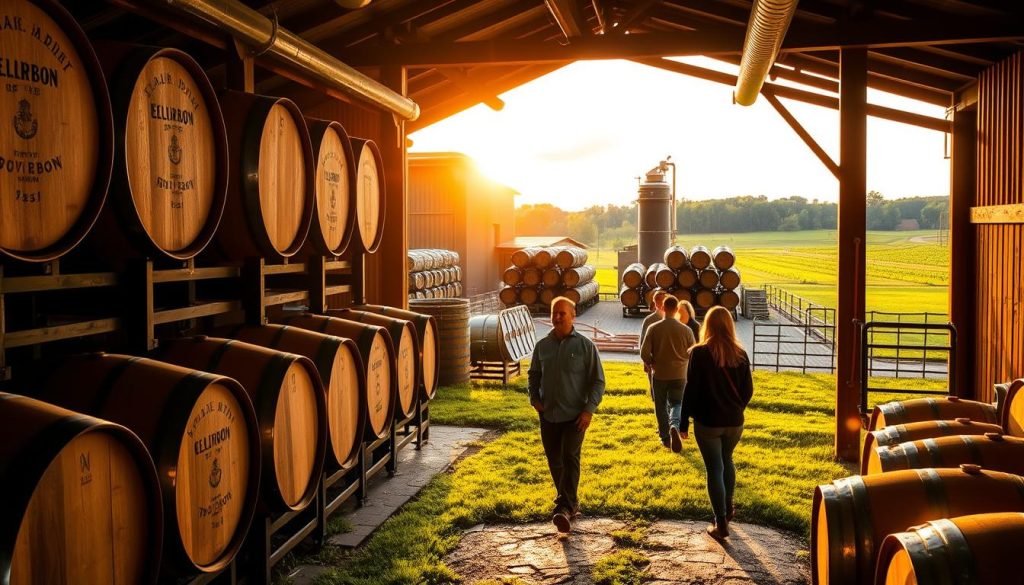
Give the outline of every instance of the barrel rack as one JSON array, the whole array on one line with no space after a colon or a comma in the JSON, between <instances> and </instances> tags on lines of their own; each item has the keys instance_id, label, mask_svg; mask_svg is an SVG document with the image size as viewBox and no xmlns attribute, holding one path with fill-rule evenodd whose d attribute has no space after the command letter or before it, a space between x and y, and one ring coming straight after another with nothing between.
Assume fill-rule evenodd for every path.
<instances>
[{"instance_id":1,"label":"barrel rack","mask_svg":"<svg viewBox=\"0 0 1024 585\"><path fill-rule=\"evenodd\" d=\"M43 346L59 342L81 343L88 350L108 349L91 340L106 334L120 340L115 350L142 356L158 347L157 327L176 323L181 331L196 329L198 319L243 321L249 324L268 324L269 311L292 303L305 305L313 313L325 313L329 298L347 294L349 299L362 299L362 254L354 253L349 261L310 255L304 262L286 259L277 264L255 257L242 264L201 265L194 260L160 263L145 259L130 260L118 271L94 271L68 268L74 261L33 264L10 261L0 264L0 390L19 376L10 356L11 350L31 353L27 360L41 358ZM429 438L429 403L419 391L413 414L405 419L393 421L389 435L363 444L355 461L346 469L324 469L314 501L304 510L276 515L257 511L242 549L234 561L221 572L178 581L192 585L212 583L271 583L273 567L306 538L319 546L326 540L327 520L347 502L365 503L368 482L380 472L396 473L399 451L411 444L418 450ZM71 317L40 316L36 297L60 295L60 306L68 306ZM121 314L90 314L97 308L75 298L86 293L105 295L103 307L111 311L120 306ZM15 320L30 326L12 330ZM12 319L14 310L25 312Z\"/></svg>"}]
</instances>

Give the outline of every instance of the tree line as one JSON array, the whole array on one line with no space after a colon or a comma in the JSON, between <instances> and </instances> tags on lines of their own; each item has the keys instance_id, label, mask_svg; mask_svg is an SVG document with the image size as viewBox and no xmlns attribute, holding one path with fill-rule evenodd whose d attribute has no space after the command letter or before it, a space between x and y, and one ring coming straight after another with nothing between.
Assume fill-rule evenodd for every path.
<instances>
[{"instance_id":1,"label":"tree line","mask_svg":"<svg viewBox=\"0 0 1024 585\"><path fill-rule=\"evenodd\" d=\"M764 196L738 196L725 199L694 201L684 200L677 203L676 217L678 231L685 233L736 233L766 231L793 231L837 228L837 203L821 202L797 196L772 200ZM569 212L550 204L524 205L515 209L516 235L524 236L569 235L587 244L617 247L636 240L637 205L634 201L631 205L592 206L581 211ZM907 220L915 220L920 229L935 229L948 222L948 196L917 197L888 200L878 191L870 191L867 195L867 230L895 230Z\"/></svg>"}]
</instances>

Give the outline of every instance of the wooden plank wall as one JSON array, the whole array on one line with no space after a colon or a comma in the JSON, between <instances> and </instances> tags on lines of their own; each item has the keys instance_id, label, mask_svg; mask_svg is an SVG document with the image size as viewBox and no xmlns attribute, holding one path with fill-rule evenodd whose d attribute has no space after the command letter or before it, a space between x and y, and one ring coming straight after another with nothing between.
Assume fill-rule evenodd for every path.
<instances>
[{"instance_id":1,"label":"wooden plank wall","mask_svg":"<svg viewBox=\"0 0 1024 585\"><path fill-rule=\"evenodd\" d=\"M977 241L976 262L976 330L975 345L976 357L975 386L979 400L994 400L992 384L1024 376L1024 228L1022 223L975 224ZM983 72L979 78L978 107L977 182L975 207L1024 203L1024 51L1019 53Z\"/></svg>"}]
</instances>

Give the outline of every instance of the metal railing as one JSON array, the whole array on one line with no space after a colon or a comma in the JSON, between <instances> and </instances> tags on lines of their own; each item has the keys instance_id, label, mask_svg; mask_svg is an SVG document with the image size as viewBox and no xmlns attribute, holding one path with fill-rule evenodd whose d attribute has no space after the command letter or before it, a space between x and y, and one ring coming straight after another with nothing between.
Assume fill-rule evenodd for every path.
<instances>
[{"instance_id":1,"label":"metal railing","mask_svg":"<svg viewBox=\"0 0 1024 585\"><path fill-rule=\"evenodd\" d=\"M762 287L765 291L768 306L781 315L807 329L807 334L815 336L820 340L829 343L835 343L835 308L817 304L774 285L767 284Z\"/></svg>"},{"instance_id":2,"label":"metal railing","mask_svg":"<svg viewBox=\"0 0 1024 585\"><path fill-rule=\"evenodd\" d=\"M792 323L770 322L764 319L755 319L753 323L753 361L752 365L754 369L772 369L777 372L782 371L799 371L803 373L834 373L836 368L834 347L835 325L830 323Z\"/></svg>"},{"instance_id":3,"label":"metal railing","mask_svg":"<svg viewBox=\"0 0 1024 585\"><path fill-rule=\"evenodd\" d=\"M955 326L951 323L908 322L897 320L893 321L870 321L857 323L861 342L860 363L861 407L862 413L868 412L869 392L942 395L955 394L956 351L957 335ZM937 380L946 379L946 389L938 390L931 388L883 387L874 385L880 379L893 379L897 378L917 378L923 380ZM945 345L936 342L940 339L946 339ZM938 353L942 355L942 359L937 358ZM922 383L929 386L934 384Z\"/></svg>"}]
</instances>

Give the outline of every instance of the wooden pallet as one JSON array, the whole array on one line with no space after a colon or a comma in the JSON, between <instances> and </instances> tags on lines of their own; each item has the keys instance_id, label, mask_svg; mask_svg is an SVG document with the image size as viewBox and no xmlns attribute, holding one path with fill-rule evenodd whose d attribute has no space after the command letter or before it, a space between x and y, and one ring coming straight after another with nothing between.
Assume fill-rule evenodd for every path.
<instances>
[{"instance_id":1,"label":"wooden pallet","mask_svg":"<svg viewBox=\"0 0 1024 585\"><path fill-rule=\"evenodd\" d=\"M478 361L471 363L471 367L470 376L471 380L500 380L503 385L507 385L509 381L522 373L521 361L509 362L492 362Z\"/></svg>"}]
</instances>

